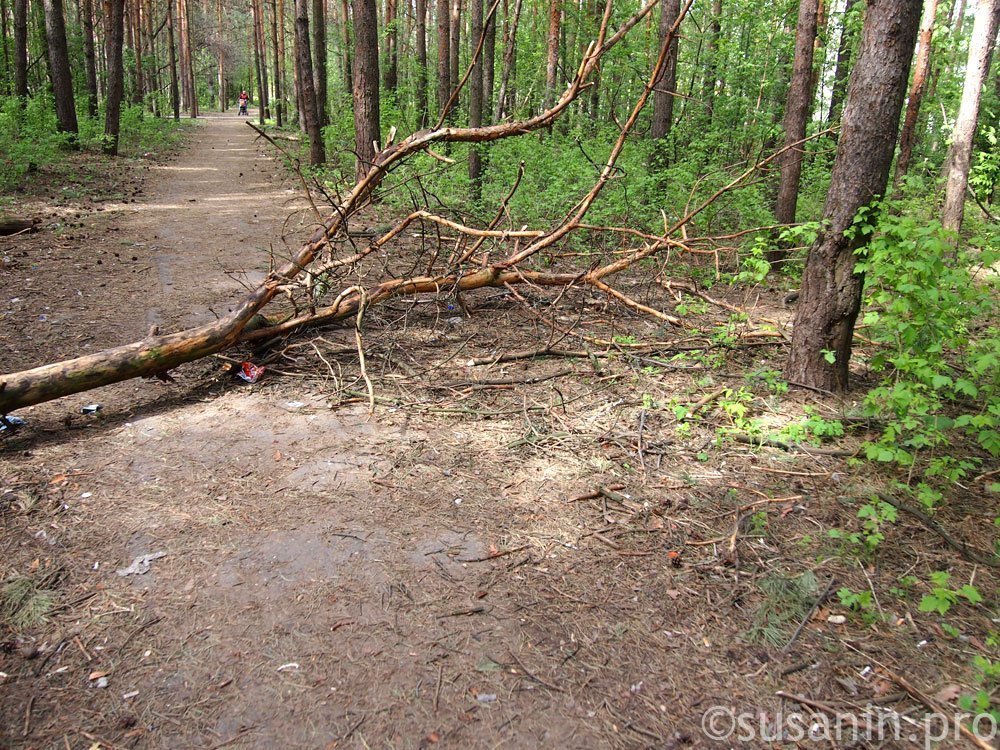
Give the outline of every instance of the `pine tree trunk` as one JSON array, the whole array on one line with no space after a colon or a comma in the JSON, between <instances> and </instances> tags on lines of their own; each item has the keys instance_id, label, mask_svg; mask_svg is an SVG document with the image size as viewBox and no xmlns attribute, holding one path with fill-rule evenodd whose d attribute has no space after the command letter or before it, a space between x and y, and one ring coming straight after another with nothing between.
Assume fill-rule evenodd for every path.
<instances>
[{"instance_id":1,"label":"pine tree trunk","mask_svg":"<svg viewBox=\"0 0 1000 750\"><path fill-rule=\"evenodd\" d=\"M495 57L497 18L498 13L496 11L486 20L485 35L483 50L483 103L482 112L483 122L487 123L493 111L493 97L495 78Z\"/></svg>"},{"instance_id":2,"label":"pine tree trunk","mask_svg":"<svg viewBox=\"0 0 1000 750\"><path fill-rule=\"evenodd\" d=\"M253 69L257 88L258 118L260 127L265 126L265 87L263 81L263 71L266 64L261 55L261 39L258 31L260 23L259 0L251 0L251 29Z\"/></svg>"},{"instance_id":3,"label":"pine tree trunk","mask_svg":"<svg viewBox=\"0 0 1000 750\"><path fill-rule=\"evenodd\" d=\"M899 152L896 163L894 183L898 190L908 170L916 137L918 119L931 61L932 37L936 15L938 0L924 0L924 4L913 76L909 91L903 126L900 137Z\"/></svg>"},{"instance_id":4,"label":"pine tree trunk","mask_svg":"<svg viewBox=\"0 0 1000 750\"><path fill-rule=\"evenodd\" d=\"M180 98L177 59L174 34L174 0L166 0L167 10L166 25L168 37L167 38L170 75L170 100L174 121L180 121Z\"/></svg>"},{"instance_id":5,"label":"pine tree trunk","mask_svg":"<svg viewBox=\"0 0 1000 750\"><path fill-rule=\"evenodd\" d=\"M476 128L482 126L483 100L483 64L481 55L473 64L470 74L469 83L469 127ZM470 144L469 159L470 197L473 203L478 203L482 196L482 162L478 144ZM471 6L471 41L474 47L483 35L483 0L470 0Z\"/></svg>"},{"instance_id":6,"label":"pine tree trunk","mask_svg":"<svg viewBox=\"0 0 1000 750\"><path fill-rule=\"evenodd\" d=\"M135 68L134 75L134 87L132 93L132 104L141 107L143 103L145 90L143 63L143 50L141 30L142 21L141 16L141 0L134 0L130 13L129 22L129 29L131 37Z\"/></svg>"},{"instance_id":7,"label":"pine tree trunk","mask_svg":"<svg viewBox=\"0 0 1000 750\"><path fill-rule=\"evenodd\" d=\"M260 70L261 76L260 87L261 91L260 104L263 119L271 117L270 106L270 89L268 77L267 39L265 31L266 25L263 0L254 0L256 7L256 32L261 61Z\"/></svg>"},{"instance_id":8,"label":"pine tree trunk","mask_svg":"<svg viewBox=\"0 0 1000 750\"><path fill-rule=\"evenodd\" d=\"M428 103L427 37L426 33L427 11L427 0L415 0L416 21L415 26L415 46L417 59L416 82L416 89L418 124L418 130L427 127L429 118Z\"/></svg>"},{"instance_id":9,"label":"pine tree trunk","mask_svg":"<svg viewBox=\"0 0 1000 750\"><path fill-rule=\"evenodd\" d=\"M319 126L324 127L329 124L328 95L328 77L326 33L326 13L325 0L312 0L312 7L313 15L311 28L313 37L313 68Z\"/></svg>"},{"instance_id":10,"label":"pine tree trunk","mask_svg":"<svg viewBox=\"0 0 1000 750\"><path fill-rule=\"evenodd\" d=\"M279 9L277 1L272 0L271 7L271 39L274 58L273 80L275 95L274 107L276 124L280 129L284 123L284 108L283 55L279 41L278 24L280 17L283 23L282 8Z\"/></svg>"},{"instance_id":11,"label":"pine tree trunk","mask_svg":"<svg viewBox=\"0 0 1000 750\"><path fill-rule=\"evenodd\" d=\"M450 0L437 0L436 11L437 15L438 61L438 85L437 89L439 114L443 115L451 94L450 59Z\"/></svg>"},{"instance_id":12,"label":"pine tree trunk","mask_svg":"<svg viewBox=\"0 0 1000 750\"><path fill-rule=\"evenodd\" d=\"M98 109L97 71L96 62L94 30L93 0L81 0L81 9L86 80L88 98L87 109L89 117L96 117Z\"/></svg>"},{"instance_id":13,"label":"pine tree trunk","mask_svg":"<svg viewBox=\"0 0 1000 750\"><path fill-rule=\"evenodd\" d=\"M676 85L676 77L678 46L678 36L674 34L660 75L655 84L653 114L650 134L653 139L663 139L669 134L673 118L674 96ZM680 12L680 0L662 0L658 32L658 52L664 43Z\"/></svg>"},{"instance_id":14,"label":"pine tree trunk","mask_svg":"<svg viewBox=\"0 0 1000 750\"><path fill-rule=\"evenodd\" d=\"M812 99L813 61L814 45L817 29L818 0L800 0L795 42L795 49L792 76L788 91L783 126L785 136L784 143L786 147L803 139L811 110ZM778 224L794 224L803 158L802 148L788 148L779 158L780 178L775 207L775 217ZM786 255L783 249L768 253L768 260L773 263L784 259Z\"/></svg>"},{"instance_id":15,"label":"pine tree trunk","mask_svg":"<svg viewBox=\"0 0 1000 750\"><path fill-rule=\"evenodd\" d=\"M378 148L375 144L381 142L380 127L379 68L377 12L375 0L353 0L354 33L355 39L353 100L355 132L356 174L359 180L366 174L373 163Z\"/></svg>"},{"instance_id":16,"label":"pine tree trunk","mask_svg":"<svg viewBox=\"0 0 1000 750\"><path fill-rule=\"evenodd\" d=\"M460 60L462 0L452 0L450 11L449 51L450 55L449 70L450 85L449 96L451 92L458 84L461 79Z\"/></svg>"},{"instance_id":17,"label":"pine tree trunk","mask_svg":"<svg viewBox=\"0 0 1000 750\"><path fill-rule=\"evenodd\" d=\"M225 46L223 36L223 9L222 0L217 0L216 10L217 14L217 28L218 50L217 78L219 111L224 113L227 109L227 97L225 73Z\"/></svg>"},{"instance_id":18,"label":"pine tree trunk","mask_svg":"<svg viewBox=\"0 0 1000 750\"><path fill-rule=\"evenodd\" d=\"M987 74L1000 20L1000 0L980 0L976 12L970 43L961 102L952 135L952 143L947 156L945 169L946 183L945 201L942 213L942 223L946 228L956 232L960 231L963 221L965 198L971 164L972 147L978 118L983 86Z\"/></svg>"},{"instance_id":19,"label":"pine tree trunk","mask_svg":"<svg viewBox=\"0 0 1000 750\"><path fill-rule=\"evenodd\" d=\"M107 33L106 50L108 62L108 72L107 95L105 107L105 130L104 153L117 156L119 138L121 105L124 94L124 75L123 54L124 30L124 10L125 0L105 0L105 6Z\"/></svg>"},{"instance_id":20,"label":"pine tree trunk","mask_svg":"<svg viewBox=\"0 0 1000 750\"><path fill-rule=\"evenodd\" d=\"M28 68L27 47L27 21L28 5L27 0L13 0L14 51L14 95L24 100L28 95L27 72Z\"/></svg>"},{"instance_id":21,"label":"pine tree trunk","mask_svg":"<svg viewBox=\"0 0 1000 750\"><path fill-rule=\"evenodd\" d=\"M559 50L560 31L562 16L562 9L560 0L550 0L549 4L546 65L545 92L543 104L544 109L550 109L555 101L557 81L557 69Z\"/></svg>"},{"instance_id":22,"label":"pine tree trunk","mask_svg":"<svg viewBox=\"0 0 1000 750\"><path fill-rule=\"evenodd\" d=\"M345 89L349 94L353 86L353 72L352 53L353 45L350 30L350 12L348 0L341 0L342 19L343 55L343 77Z\"/></svg>"},{"instance_id":23,"label":"pine tree trunk","mask_svg":"<svg viewBox=\"0 0 1000 750\"><path fill-rule=\"evenodd\" d=\"M309 0L295 0L295 45L296 67L299 94L301 101L301 117L310 141L310 165L321 165L325 160L325 150L319 121L310 46L309 21Z\"/></svg>"},{"instance_id":24,"label":"pine tree trunk","mask_svg":"<svg viewBox=\"0 0 1000 750\"><path fill-rule=\"evenodd\" d=\"M860 209L878 199L886 189L920 16L920 0L869 0L857 62L851 75L839 142L823 215L824 227L808 253L785 373L787 381L829 391L846 391L854 326L861 305L864 277L855 272L855 252L866 242L868 235L862 232L849 232Z\"/></svg>"},{"instance_id":25,"label":"pine tree trunk","mask_svg":"<svg viewBox=\"0 0 1000 750\"><path fill-rule=\"evenodd\" d=\"M143 31L149 64L149 71L146 77L148 82L148 90L150 97L149 106L155 117L161 117L158 93L160 89L160 73L158 61L156 39L153 27L154 4L153 0L141 0L144 4L143 16L144 22Z\"/></svg>"},{"instance_id":26,"label":"pine tree trunk","mask_svg":"<svg viewBox=\"0 0 1000 750\"><path fill-rule=\"evenodd\" d=\"M50 73L52 81L58 127L59 131L76 135L78 131L73 85L69 57L62 0L45 0L44 4L46 37L48 42Z\"/></svg>"}]
</instances>

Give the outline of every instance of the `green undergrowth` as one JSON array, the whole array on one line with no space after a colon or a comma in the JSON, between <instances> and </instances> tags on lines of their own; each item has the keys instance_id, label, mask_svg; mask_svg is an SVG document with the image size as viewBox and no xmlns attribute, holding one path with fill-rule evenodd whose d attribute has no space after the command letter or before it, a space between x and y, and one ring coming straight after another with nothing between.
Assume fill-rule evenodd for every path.
<instances>
[{"instance_id":1,"label":"green undergrowth","mask_svg":"<svg viewBox=\"0 0 1000 750\"><path fill-rule=\"evenodd\" d=\"M54 108L51 98L46 96L31 97L22 103L17 97L0 97L0 191L10 191L32 172L66 159L74 147L74 140L68 134L57 132ZM140 156L151 152L158 153L176 146L183 134L183 126L168 118L158 118L144 112L138 107L125 107L122 112L119 151L123 156ZM79 133L75 140L75 147L88 152L100 152L104 142L104 117L101 111L94 119L78 111Z\"/></svg>"}]
</instances>

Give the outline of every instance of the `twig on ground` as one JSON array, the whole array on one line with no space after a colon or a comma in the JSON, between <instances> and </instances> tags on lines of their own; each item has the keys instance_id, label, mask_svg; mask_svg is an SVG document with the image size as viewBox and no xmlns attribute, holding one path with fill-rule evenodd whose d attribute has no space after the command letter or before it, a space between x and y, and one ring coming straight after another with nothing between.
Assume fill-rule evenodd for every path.
<instances>
[{"instance_id":1,"label":"twig on ground","mask_svg":"<svg viewBox=\"0 0 1000 750\"><path fill-rule=\"evenodd\" d=\"M810 608L791 637L781 651L787 652L796 641L807 624L817 609L827 598L836 583L836 578L831 578L830 582Z\"/></svg>"},{"instance_id":2,"label":"twig on ground","mask_svg":"<svg viewBox=\"0 0 1000 750\"><path fill-rule=\"evenodd\" d=\"M964 542L954 538L940 525L924 512L899 501L883 493L878 493L878 497L885 502L921 521L925 526L939 535L946 544L959 553L962 557L971 562L995 568L1000 567L1000 558L986 555L972 548Z\"/></svg>"}]
</instances>

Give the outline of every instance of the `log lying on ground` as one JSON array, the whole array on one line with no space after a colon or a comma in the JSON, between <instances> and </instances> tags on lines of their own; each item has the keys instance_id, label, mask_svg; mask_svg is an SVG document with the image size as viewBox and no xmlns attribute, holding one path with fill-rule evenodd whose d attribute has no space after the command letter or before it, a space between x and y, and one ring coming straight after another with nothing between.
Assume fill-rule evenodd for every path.
<instances>
[{"instance_id":1,"label":"log lying on ground","mask_svg":"<svg viewBox=\"0 0 1000 750\"><path fill-rule=\"evenodd\" d=\"M0 217L0 237L4 237L26 232L35 231L39 222L37 219L24 219L4 217Z\"/></svg>"},{"instance_id":2,"label":"log lying on ground","mask_svg":"<svg viewBox=\"0 0 1000 750\"><path fill-rule=\"evenodd\" d=\"M237 342L245 326L277 293L281 286L294 280L340 232L346 230L346 221L361 208L391 168L406 158L439 142L487 142L525 134L550 126L586 88L602 57L613 47L658 4L658 0L650 0L612 35L607 36L613 1L607 0L598 37L588 47L575 77L554 106L529 119L477 128L442 127L420 131L381 151L366 176L357 183L342 203L287 263L270 274L261 285L247 295L235 311L211 324L165 335L154 335L137 342L74 359L0 376L0 416L14 410L132 378L163 373L172 368L226 349Z\"/></svg>"}]
</instances>

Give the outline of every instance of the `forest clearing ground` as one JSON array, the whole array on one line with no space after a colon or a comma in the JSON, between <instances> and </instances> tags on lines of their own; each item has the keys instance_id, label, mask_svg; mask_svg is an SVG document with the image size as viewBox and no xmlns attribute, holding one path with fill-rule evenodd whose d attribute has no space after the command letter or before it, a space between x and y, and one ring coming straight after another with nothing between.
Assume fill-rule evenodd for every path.
<instances>
[{"instance_id":1,"label":"forest clearing ground","mask_svg":"<svg viewBox=\"0 0 1000 750\"><path fill-rule=\"evenodd\" d=\"M878 477L837 457L714 445L713 403L682 441L669 399L692 404L721 386L746 384L692 360L661 366L678 349L657 326L578 289L554 312L540 290L522 292L529 302L566 325L583 317L601 335L665 340L662 347L603 358L545 358L479 368L466 364L473 357L543 347L552 334L504 291L487 288L467 297L476 314L466 318L442 302L390 302L368 312L366 339L379 407L368 415L350 326L326 332L298 350L272 369L286 371L251 387L221 374L218 359L176 369L176 384L136 380L24 410L28 425L0 443L3 577L22 575L55 597L49 619L0 644L0 745L16 747L554 747L710 747L700 722L710 706L776 713L779 690L849 710L874 699L900 711L912 707L885 666L934 695L951 683L967 684L969 648L910 607L872 628L857 617L831 624L836 596L811 612L801 607L819 594L774 591L812 570L822 591L832 578L856 590L893 587L904 572L952 569L958 581L973 568L905 517L873 567L860 566L825 537L827 529L855 527L855 499L878 487ZM20 205L44 219L43 231L0 244L6 267L0 282L0 370L11 371L136 339L155 324L166 330L205 322L262 277L283 233L291 246L309 230L301 196L239 118L216 115L192 129L189 146L164 163L129 165L109 206L94 203L94 184L109 191L112 177L101 173L67 200L63 173L41 175ZM834 418L844 406L796 392L780 398L757 395L777 425L807 401ZM778 369L774 346L733 353L725 371ZM977 540L973 494L948 509L949 528L966 539ZM986 639L990 620L972 609L960 621L966 638ZM144 575L117 575L138 556L163 553ZM787 320L777 291L756 312ZM700 326L725 325L729 312L707 308ZM997 590L994 570L978 570L977 586ZM665 307L666 292L631 284ZM103 404L97 416L78 413L91 401Z\"/></svg>"}]
</instances>

